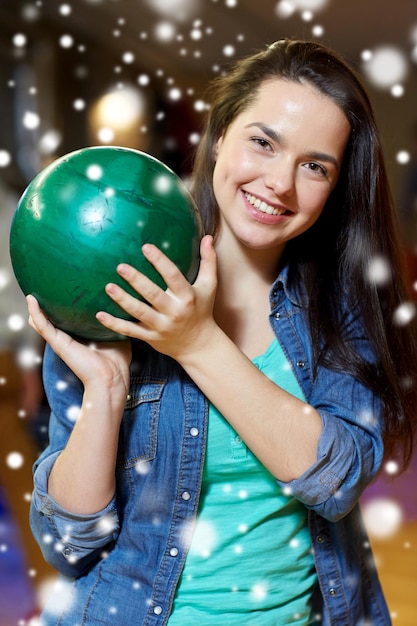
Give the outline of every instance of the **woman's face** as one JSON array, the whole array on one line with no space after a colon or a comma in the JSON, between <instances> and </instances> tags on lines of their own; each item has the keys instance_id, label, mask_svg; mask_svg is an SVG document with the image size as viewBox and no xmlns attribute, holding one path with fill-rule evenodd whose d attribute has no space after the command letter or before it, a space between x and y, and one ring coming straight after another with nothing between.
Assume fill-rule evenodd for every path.
<instances>
[{"instance_id":1,"label":"woman's face","mask_svg":"<svg viewBox=\"0 0 417 626\"><path fill-rule=\"evenodd\" d=\"M337 105L310 85L274 79L261 84L257 97L249 107L236 117L216 143L213 181L214 191L220 210L219 242L229 246L237 243L254 250L268 250L280 255L287 241L306 231L318 219L331 192L337 183L350 130L347 118Z\"/></svg>"}]
</instances>

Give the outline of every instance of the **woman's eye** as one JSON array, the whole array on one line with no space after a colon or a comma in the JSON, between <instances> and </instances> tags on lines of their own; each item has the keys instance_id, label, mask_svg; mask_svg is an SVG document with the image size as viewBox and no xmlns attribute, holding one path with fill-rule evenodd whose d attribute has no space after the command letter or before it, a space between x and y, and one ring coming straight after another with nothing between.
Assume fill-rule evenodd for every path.
<instances>
[{"instance_id":1,"label":"woman's eye","mask_svg":"<svg viewBox=\"0 0 417 626\"><path fill-rule=\"evenodd\" d=\"M263 138L259 137L255 137L251 139L262 148L269 149L271 146L269 141Z\"/></svg>"},{"instance_id":2,"label":"woman's eye","mask_svg":"<svg viewBox=\"0 0 417 626\"><path fill-rule=\"evenodd\" d=\"M306 165L311 171L316 172L325 176L327 175L327 173L326 169L322 166L316 163L312 162L313 163L307 163Z\"/></svg>"}]
</instances>

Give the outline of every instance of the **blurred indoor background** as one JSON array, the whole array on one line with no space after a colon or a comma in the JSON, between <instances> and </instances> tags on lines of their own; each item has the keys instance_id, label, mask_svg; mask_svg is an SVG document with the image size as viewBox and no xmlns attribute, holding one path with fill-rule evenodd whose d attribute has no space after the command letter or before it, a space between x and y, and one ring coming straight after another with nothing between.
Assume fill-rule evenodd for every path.
<instances>
[{"instance_id":1,"label":"blurred indoor background","mask_svg":"<svg viewBox=\"0 0 417 626\"><path fill-rule=\"evenodd\" d=\"M389 172L403 230L404 246L409 262L411 286L416 285L417 205L417 1L411 0L188 0L0 0L0 356L12 352L17 364L17 371L0 373L0 626L26 625L46 594L41 584L51 572L39 572L41 565L28 570L25 532L20 517L27 514L30 490L30 465L46 443L48 409L39 384L42 347L27 327L24 300L15 285L8 258L8 228L18 199L29 182L48 163L63 154L88 145L122 145L150 152L186 179L190 169L194 147L198 143L202 116L205 110L204 91L207 81L224 70L232 60L283 37L313 38L334 47L358 69L368 86L384 141ZM417 626L417 461L406 474L396 479L396 464L387 464L380 478L365 493L362 504L394 626ZM7 401L19 415L19 435L2 427L3 411Z\"/></svg>"}]
</instances>

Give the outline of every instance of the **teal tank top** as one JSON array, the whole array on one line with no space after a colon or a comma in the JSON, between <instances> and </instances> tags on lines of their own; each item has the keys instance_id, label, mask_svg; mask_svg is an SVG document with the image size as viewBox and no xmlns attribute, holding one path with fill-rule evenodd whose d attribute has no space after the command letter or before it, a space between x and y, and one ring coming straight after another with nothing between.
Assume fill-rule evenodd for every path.
<instances>
[{"instance_id":1,"label":"teal tank top","mask_svg":"<svg viewBox=\"0 0 417 626\"><path fill-rule=\"evenodd\" d=\"M311 596L316 580L315 569L305 507L279 486L276 480L251 452L233 429L214 407L210 406L206 457L198 515L190 548L180 582L177 588L171 615L168 622L168 626L231 626L235 625L266 626L305 625L314 623L310 605ZM270 379L298 398L305 398L278 342L274 340L266 352L252 361Z\"/></svg>"}]
</instances>

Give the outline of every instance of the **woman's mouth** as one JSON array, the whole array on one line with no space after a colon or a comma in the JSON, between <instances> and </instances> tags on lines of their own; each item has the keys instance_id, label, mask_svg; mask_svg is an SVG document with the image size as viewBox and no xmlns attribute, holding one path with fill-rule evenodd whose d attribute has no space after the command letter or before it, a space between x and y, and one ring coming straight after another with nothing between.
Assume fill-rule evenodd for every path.
<instances>
[{"instance_id":1,"label":"woman's mouth","mask_svg":"<svg viewBox=\"0 0 417 626\"><path fill-rule=\"evenodd\" d=\"M263 213L270 215L283 215L287 213L287 210L283 207L278 207L270 205L264 201L263 201L247 192L244 192L245 197L250 204L255 208Z\"/></svg>"}]
</instances>

